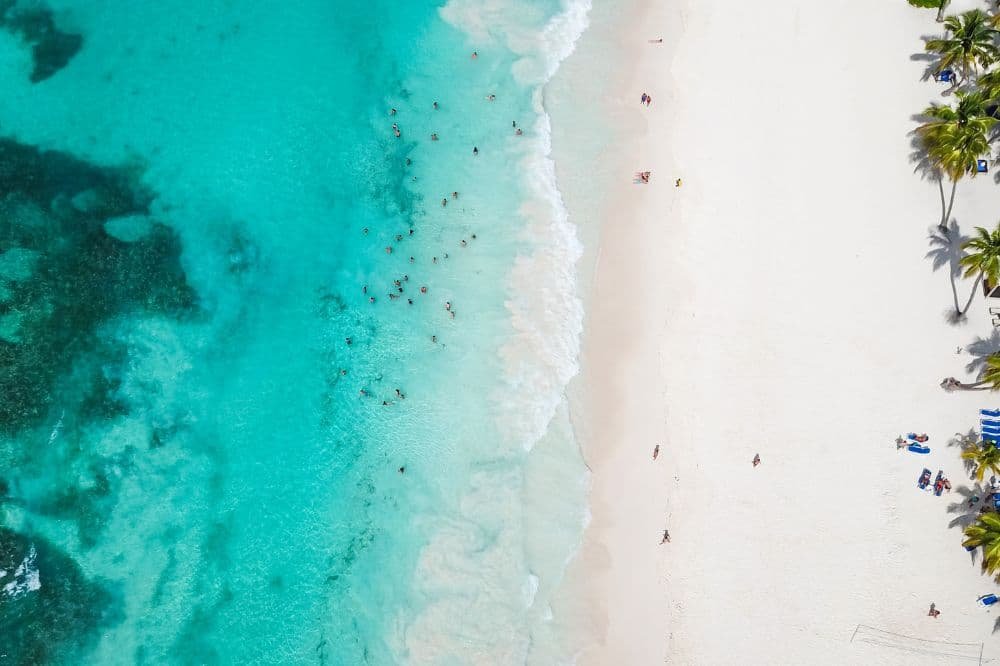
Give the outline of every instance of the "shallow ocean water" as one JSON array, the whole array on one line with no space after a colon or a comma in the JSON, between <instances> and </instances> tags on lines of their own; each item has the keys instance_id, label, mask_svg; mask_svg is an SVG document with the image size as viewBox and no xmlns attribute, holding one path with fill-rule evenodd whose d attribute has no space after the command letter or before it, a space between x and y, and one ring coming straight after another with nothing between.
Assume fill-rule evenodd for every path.
<instances>
[{"instance_id":1,"label":"shallow ocean water","mask_svg":"<svg viewBox=\"0 0 1000 666\"><path fill-rule=\"evenodd\" d=\"M467 3L302 1L290 5L236 0L148 3L48 0L47 4L10 3L0 27L0 183L0 345L3 391L0 431L0 652L14 663L517 663L565 658L567 651L543 626L553 622L547 604L583 527L585 480L561 394L573 372L581 317L572 274L579 250L554 188L539 90L585 25L586 5L545 1Z\"/></svg>"}]
</instances>

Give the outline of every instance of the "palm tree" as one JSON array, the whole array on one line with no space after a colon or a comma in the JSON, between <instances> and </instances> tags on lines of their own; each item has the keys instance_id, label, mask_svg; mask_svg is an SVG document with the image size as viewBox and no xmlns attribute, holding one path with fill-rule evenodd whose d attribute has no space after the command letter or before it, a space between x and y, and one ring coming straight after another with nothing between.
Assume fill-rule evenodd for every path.
<instances>
[{"instance_id":1,"label":"palm tree","mask_svg":"<svg viewBox=\"0 0 1000 666\"><path fill-rule=\"evenodd\" d=\"M971 304L972 299L982 280L986 280L987 285L996 286L1000 281L1000 223L991 233L980 226L976 228L976 236L962 244L962 249L968 253L959 259L959 265L967 269L962 277L968 278L975 275L976 279L966 307L957 314L963 315Z\"/></svg>"},{"instance_id":2,"label":"palm tree","mask_svg":"<svg viewBox=\"0 0 1000 666\"><path fill-rule=\"evenodd\" d=\"M970 461L976 465L974 476L975 480L979 482L983 481L985 473L988 471L995 475L1000 475L1000 450L991 443L986 443L982 444L974 443L962 452L961 457L965 460Z\"/></svg>"},{"instance_id":3,"label":"palm tree","mask_svg":"<svg viewBox=\"0 0 1000 666\"><path fill-rule=\"evenodd\" d=\"M941 385L946 391L950 391L958 389L963 390L985 390L1000 391L1000 352L996 352L986 357L983 370L980 374L979 380L970 384L963 383L953 377L949 377L942 381Z\"/></svg>"},{"instance_id":4,"label":"palm tree","mask_svg":"<svg viewBox=\"0 0 1000 666\"><path fill-rule=\"evenodd\" d=\"M991 25L991 17L981 10L975 9L956 16L949 16L944 21L946 36L925 41L925 50L937 54L940 58L935 71L936 74L948 68L959 68L962 72L962 79L959 84L964 83L968 78L971 70L976 73L979 66L986 67L1000 59L1000 51L995 42L998 30Z\"/></svg>"},{"instance_id":5,"label":"palm tree","mask_svg":"<svg viewBox=\"0 0 1000 666\"><path fill-rule=\"evenodd\" d=\"M983 73L977 78L976 85L981 92L986 103L987 107L993 106L997 104L998 98L1000 98L1000 69L994 69ZM991 110L987 108L987 111Z\"/></svg>"},{"instance_id":6,"label":"palm tree","mask_svg":"<svg viewBox=\"0 0 1000 666\"><path fill-rule=\"evenodd\" d=\"M966 547L982 547L983 556L982 567L988 574L995 574L1000 568L1000 514L993 512L986 512L977 517L976 522L965 528L964 533L966 537L962 545Z\"/></svg>"},{"instance_id":7,"label":"palm tree","mask_svg":"<svg viewBox=\"0 0 1000 666\"><path fill-rule=\"evenodd\" d=\"M943 185L940 180L942 207L942 218L939 226L945 234L954 203L958 181L967 174L975 175L977 158L990 152L989 132L997 124L997 119L987 114L987 97L984 91L956 92L957 104L953 106L933 104L925 109L924 115L929 121L917 128L929 161L938 172L948 176L952 183L951 193L947 206L944 205Z\"/></svg>"}]
</instances>

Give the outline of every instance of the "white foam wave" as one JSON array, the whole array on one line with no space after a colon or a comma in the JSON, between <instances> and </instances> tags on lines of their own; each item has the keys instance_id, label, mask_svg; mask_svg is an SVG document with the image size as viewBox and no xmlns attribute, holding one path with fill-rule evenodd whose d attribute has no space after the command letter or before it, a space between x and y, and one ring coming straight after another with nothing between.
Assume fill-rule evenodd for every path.
<instances>
[{"instance_id":1,"label":"white foam wave","mask_svg":"<svg viewBox=\"0 0 1000 666\"><path fill-rule=\"evenodd\" d=\"M527 548L524 513L538 507L526 507L524 453L531 450L546 434L564 398L567 384L577 372L583 309L576 282L576 267L583 250L558 188L552 155L550 119L543 106L543 88L587 27L590 0L563 0L562 11L547 21L519 0L451 0L439 11L443 19L466 32L477 44L498 39L519 57L512 68L519 83L533 87L533 105L538 117L531 132L510 141L521 154L519 161L526 197L519 211L524 220L525 250L517 256L508 278L509 295L505 303L514 333L499 351L504 367L503 388L496 400L499 427L505 446L485 468L474 473L462 498L460 515L451 517L433 533L421 554L414 577L416 594L427 603L411 622L400 626L393 642L398 656L414 663L441 663L454 658L459 648L465 663L527 663L531 650L537 621L552 621L548 595L558 575L549 563L571 558L570 547ZM543 553L544 563L536 570L526 552ZM555 462L556 470L572 468Z\"/></svg>"},{"instance_id":2,"label":"white foam wave","mask_svg":"<svg viewBox=\"0 0 1000 666\"><path fill-rule=\"evenodd\" d=\"M34 545L32 543L28 553L12 574L12 579L0 588L4 594L13 599L29 592L36 591L41 588L41 579L36 563L37 553ZM7 573L0 570L0 579Z\"/></svg>"},{"instance_id":3,"label":"white foam wave","mask_svg":"<svg viewBox=\"0 0 1000 666\"><path fill-rule=\"evenodd\" d=\"M58 420L50 434L48 441L48 444L52 444L58 436L63 426L63 422L65 415L65 410L62 410L61 414Z\"/></svg>"}]
</instances>

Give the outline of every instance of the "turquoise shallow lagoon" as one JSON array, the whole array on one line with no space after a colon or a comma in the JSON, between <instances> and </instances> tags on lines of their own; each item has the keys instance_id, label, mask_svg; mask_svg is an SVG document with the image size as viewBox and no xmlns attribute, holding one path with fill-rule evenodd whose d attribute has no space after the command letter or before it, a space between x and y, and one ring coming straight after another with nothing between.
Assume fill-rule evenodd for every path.
<instances>
[{"instance_id":1,"label":"turquoise shallow lagoon","mask_svg":"<svg viewBox=\"0 0 1000 666\"><path fill-rule=\"evenodd\" d=\"M583 527L586 480L566 413L563 389L574 373L581 315L573 277L579 246L564 216L552 173L541 90L586 24L587 3L555 0L411 2L325 0L114 3L91 0L0 3L0 349L0 663L320 663L553 663L572 652L549 605Z\"/></svg>"}]
</instances>

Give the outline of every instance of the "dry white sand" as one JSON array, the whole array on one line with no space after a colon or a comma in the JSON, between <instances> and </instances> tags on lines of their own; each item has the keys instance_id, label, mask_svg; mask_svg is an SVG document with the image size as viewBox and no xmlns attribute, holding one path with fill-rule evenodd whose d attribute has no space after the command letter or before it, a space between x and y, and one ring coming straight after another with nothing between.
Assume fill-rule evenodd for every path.
<instances>
[{"instance_id":1,"label":"dry white sand","mask_svg":"<svg viewBox=\"0 0 1000 666\"><path fill-rule=\"evenodd\" d=\"M976 425L979 407L1000 406L1000 394L943 392L937 383L945 376L969 377L970 346L981 352L1000 348L993 333L980 296L960 326L946 321L952 300L948 266L934 270L928 237L940 214L937 187L915 175L911 157L912 116L940 96L940 85L923 80L922 36L938 31L933 10L917 10L902 0L773 0L763 3L722 0L653 1L611 22L619 7L595 6L593 27L564 66L579 93L592 96L621 131L599 168L561 163L559 176L575 220L593 215L584 193L600 186L608 193L599 233L584 231L597 270L587 277L587 318L576 417L593 477L593 520L571 574L592 613L581 664L977 663L981 643L985 659L1000 658L1000 634L992 633L1000 613L977 607L977 596L999 590L959 544L969 478L949 437ZM991 176L961 183L953 216L963 235L1000 219L1000 189ZM586 75L609 47L630 54L630 66L607 78ZM915 488L923 467L947 474L956 489L940 498ZM913 430L930 433L930 456L896 451L895 436ZM632 170L653 171L647 186L631 183ZM911 640L907 637L972 644L966 647ZM640 109L639 94L653 94L653 106ZM663 528L670 528L672 543L658 545ZM931 601L942 613L936 620L926 615ZM962 280L958 291L963 301L972 283ZM866 626L903 636L874 635Z\"/></svg>"}]
</instances>

